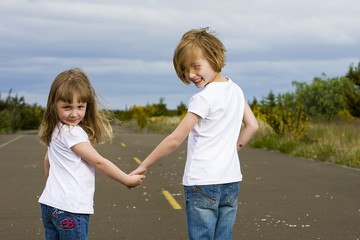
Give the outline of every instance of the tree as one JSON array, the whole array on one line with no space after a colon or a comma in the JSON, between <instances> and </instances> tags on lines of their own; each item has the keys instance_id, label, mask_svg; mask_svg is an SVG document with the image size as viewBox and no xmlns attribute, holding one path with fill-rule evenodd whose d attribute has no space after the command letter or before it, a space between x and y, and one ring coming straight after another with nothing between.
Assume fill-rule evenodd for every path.
<instances>
[{"instance_id":1,"label":"tree","mask_svg":"<svg viewBox=\"0 0 360 240\"><path fill-rule=\"evenodd\" d=\"M179 106L177 106L176 113L177 116L182 116L186 114L187 110L187 108L185 104L181 101Z\"/></svg>"},{"instance_id":2,"label":"tree","mask_svg":"<svg viewBox=\"0 0 360 240\"><path fill-rule=\"evenodd\" d=\"M164 105L164 98L160 98L160 100L158 104L153 104L154 109L153 116L167 116L169 114L169 110L167 108L165 103Z\"/></svg>"},{"instance_id":3,"label":"tree","mask_svg":"<svg viewBox=\"0 0 360 240\"><path fill-rule=\"evenodd\" d=\"M266 98L261 100L261 105L268 109L270 109L276 107L275 95L274 95L273 91L270 91L270 92Z\"/></svg>"},{"instance_id":4,"label":"tree","mask_svg":"<svg viewBox=\"0 0 360 240\"><path fill-rule=\"evenodd\" d=\"M354 88L350 90L345 91L345 101L351 114L352 115L356 117L360 117L360 62L359 62L357 67L353 67L353 64L350 65L348 72L345 76L354 84Z\"/></svg>"},{"instance_id":5,"label":"tree","mask_svg":"<svg viewBox=\"0 0 360 240\"><path fill-rule=\"evenodd\" d=\"M252 109L257 106L259 105L258 101L255 96L254 98L253 96L253 98L252 102L249 102L249 105L251 109Z\"/></svg>"},{"instance_id":6,"label":"tree","mask_svg":"<svg viewBox=\"0 0 360 240\"><path fill-rule=\"evenodd\" d=\"M322 74L322 78L318 77L315 77L310 85L305 84L307 83L301 82L293 81L293 85L297 86L295 94L296 98L296 101L301 103L306 115L316 118L325 119L329 121L332 119L337 117L338 112L346 108L345 96L344 91L348 91L352 88L352 84L347 77L335 78L326 78L326 74Z\"/></svg>"}]
</instances>

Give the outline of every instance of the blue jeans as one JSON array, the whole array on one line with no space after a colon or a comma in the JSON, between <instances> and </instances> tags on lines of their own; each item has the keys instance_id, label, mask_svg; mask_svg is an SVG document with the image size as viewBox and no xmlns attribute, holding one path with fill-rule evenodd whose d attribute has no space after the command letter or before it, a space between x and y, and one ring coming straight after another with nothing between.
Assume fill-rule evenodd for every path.
<instances>
[{"instance_id":1,"label":"blue jeans","mask_svg":"<svg viewBox=\"0 0 360 240\"><path fill-rule=\"evenodd\" d=\"M184 186L186 202L187 225L188 229L188 236L190 240L228 240L232 239L232 231L237 213L239 189L239 183L237 182L232 183L211 185L189 186Z\"/></svg>"},{"instance_id":2,"label":"blue jeans","mask_svg":"<svg viewBox=\"0 0 360 240\"><path fill-rule=\"evenodd\" d=\"M88 240L89 220L89 214L76 214L68 212L45 205L41 203L41 211L42 219L45 230L45 238L48 240Z\"/></svg>"}]
</instances>

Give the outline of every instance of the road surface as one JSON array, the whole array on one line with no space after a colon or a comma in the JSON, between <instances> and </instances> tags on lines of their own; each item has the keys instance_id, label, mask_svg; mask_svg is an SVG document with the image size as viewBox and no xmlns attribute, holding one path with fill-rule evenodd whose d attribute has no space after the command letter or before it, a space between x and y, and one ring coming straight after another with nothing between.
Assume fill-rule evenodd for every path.
<instances>
[{"instance_id":1,"label":"road surface","mask_svg":"<svg viewBox=\"0 0 360 240\"><path fill-rule=\"evenodd\" d=\"M239 209L232 239L317 240L360 240L360 170L312 160L292 157L281 153L255 149L246 148L240 152L242 170L244 178L240 186ZM186 144L184 143L173 153L150 168L143 185L130 191L122 185L98 172L96 174L95 215L91 215L89 238L94 240L131 239L182 240L187 238L183 188L181 182L186 156ZM45 181L43 165L43 158L46 148L39 143L36 132L30 131L7 135L0 135L0 187L1 191L0 206L0 240L44 239L44 231L41 220L39 205L37 201L44 187ZM160 134L140 133L124 128L116 128L113 142L96 146L101 155L109 159L126 172L130 172L138 166L138 162L144 159L165 136ZM166 199L166 194L171 196Z\"/></svg>"}]
</instances>

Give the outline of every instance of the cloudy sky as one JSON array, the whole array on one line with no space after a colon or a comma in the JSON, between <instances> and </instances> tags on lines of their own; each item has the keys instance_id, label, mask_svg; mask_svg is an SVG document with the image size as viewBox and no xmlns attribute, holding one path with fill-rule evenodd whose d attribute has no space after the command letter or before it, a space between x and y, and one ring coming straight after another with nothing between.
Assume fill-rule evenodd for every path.
<instances>
[{"instance_id":1,"label":"cloudy sky","mask_svg":"<svg viewBox=\"0 0 360 240\"><path fill-rule=\"evenodd\" d=\"M357 64L360 60L360 0L197 0L169 1L165 0L0 0L0 87L1 99L5 98L11 88L14 95L24 96L27 103L37 103L45 107L50 86L54 78L64 70L75 67L80 67L88 74L103 103L110 109L123 109L138 105L157 103L163 98L169 109L174 109L182 102L187 104L189 97L198 91L194 86L185 86L177 77L172 65L173 52L183 33L191 29L209 26L223 42L227 49L227 64L222 73L241 86L247 99L252 100L255 96L259 101L270 92L279 93L295 91L291 83L294 80L311 83L312 79L324 73L329 77L337 77L345 75L351 63Z\"/></svg>"}]
</instances>

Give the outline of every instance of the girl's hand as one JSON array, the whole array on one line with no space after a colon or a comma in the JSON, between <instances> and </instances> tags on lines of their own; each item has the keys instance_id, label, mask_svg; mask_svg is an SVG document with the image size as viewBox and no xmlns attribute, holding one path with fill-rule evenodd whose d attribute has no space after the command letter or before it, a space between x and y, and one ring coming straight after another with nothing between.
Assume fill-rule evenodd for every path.
<instances>
[{"instance_id":1,"label":"girl's hand","mask_svg":"<svg viewBox=\"0 0 360 240\"><path fill-rule=\"evenodd\" d=\"M134 188L142 184L142 182L145 177L145 175L129 175L129 181L125 184L129 189L130 191L133 187Z\"/></svg>"}]
</instances>

